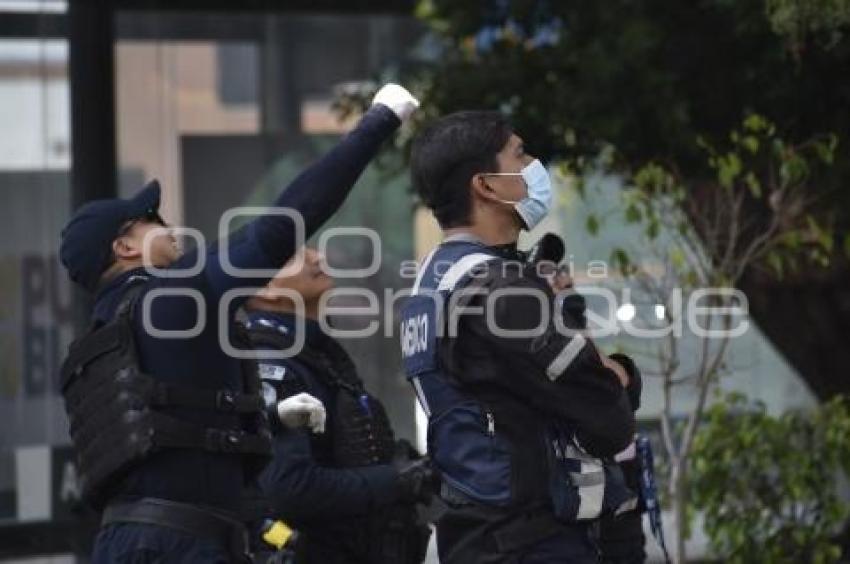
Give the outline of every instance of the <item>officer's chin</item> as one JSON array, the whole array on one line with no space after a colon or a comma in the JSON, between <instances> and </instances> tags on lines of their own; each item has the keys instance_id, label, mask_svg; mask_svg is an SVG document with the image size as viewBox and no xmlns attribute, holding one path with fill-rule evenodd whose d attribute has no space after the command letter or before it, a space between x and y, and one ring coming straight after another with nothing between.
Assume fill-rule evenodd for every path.
<instances>
[{"instance_id":1,"label":"officer's chin","mask_svg":"<svg viewBox=\"0 0 850 564\"><path fill-rule=\"evenodd\" d=\"M178 260L182 257L184 253L182 249L176 246L172 250L171 254L168 260L168 266L169 266Z\"/></svg>"},{"instance_id":2,"label":"officer's chin","mask_svg":"<svg viewBox=\"0 0 850 564\"><path fill-rule=\"evenodd\" d=\"M167 257L162 257L161 259L152 261L154 267L160 269L164 269L168 268L174 264L181 257L183 253L180 251L176 251Z\"/></svg>"}]
</instances>

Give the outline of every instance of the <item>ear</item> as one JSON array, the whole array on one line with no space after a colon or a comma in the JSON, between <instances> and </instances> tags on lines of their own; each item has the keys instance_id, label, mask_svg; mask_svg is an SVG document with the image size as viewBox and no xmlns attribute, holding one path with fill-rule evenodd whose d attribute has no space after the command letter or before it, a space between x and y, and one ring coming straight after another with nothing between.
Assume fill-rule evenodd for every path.
<instances>
[{"instance_id":1,"label":"ear","mask_svg":"<svg viewBox=\"0 0 850 564\"><path fill-rule=\"evenodd\" d=\"M141 250L137 248L133 241L127 237L120 237L112 242L112 249L115 256L119 259L124 259L128 260L140 258L141 256Z\"/></svg>"},{"instance_id":2,"label":"ear","mask_svg":"<svg viewBox=\"0 0 850 564\"><path fill-rule=\"evenodd\" d=\"M485 176L481 174L474 174L470 180L470 188L473 199L485 200L486 201L491 201L498 198L498 197L494 190L490 185Z\"/></svg>"}]
</instances>

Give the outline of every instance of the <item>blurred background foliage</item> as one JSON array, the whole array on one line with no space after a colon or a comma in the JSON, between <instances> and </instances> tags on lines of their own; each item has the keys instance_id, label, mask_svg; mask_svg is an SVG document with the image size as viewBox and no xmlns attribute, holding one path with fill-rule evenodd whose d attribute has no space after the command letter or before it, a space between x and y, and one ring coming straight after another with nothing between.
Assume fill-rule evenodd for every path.
<instances>
[{"instance_id":1,"label":"blurred background foliage","mask_svg":"<svg viewBox=\"0 0 850 564\"><path fill-rule=\"evenodd\" d=\"M846 35L850 14L850 2L843 0L770 0L766 1L702 0L691 2L614 0L599 2L532 0L480 0L474 1L420 0L416 12L439 38L428 59L413 67L412 84L423 99L422 121L465 108L498 109L509 115L532 153L546 159L584 159L612 145L617 151L612 165L621 170L635 169L650 161L660 162L685 177L714 176L706 166L698 138L713 143L724 141L747 113L758 113L777 125L780 135L793 139L850 131L850 40ZM836 243L850 251L847 234L850 223L850 143L836 143L834 165L822 181L812 183L818 199L817 214L823 223L836 226Z\"/></svg>"},{"instance_id":2,"label":"blurred background foliage","mask_svg":"<svg viewBox=\"0 0 850 564\"><path fill-rule=\"evenodd\" d=\"M770 562L774 563L833 562L841 557L841 549L836 539L842 525L850 516L850 508L840 495L840 487L848 487L841 473L850 473L850 400L835 398L811 413L789 412L776 417L768 415L764 404L750 401L740 395L730 395L708 409L706 420L695 440L691 478L691 498L696 508L704 512L704 527L717 556L730 563Z\"/></svg>"}]
</instances>

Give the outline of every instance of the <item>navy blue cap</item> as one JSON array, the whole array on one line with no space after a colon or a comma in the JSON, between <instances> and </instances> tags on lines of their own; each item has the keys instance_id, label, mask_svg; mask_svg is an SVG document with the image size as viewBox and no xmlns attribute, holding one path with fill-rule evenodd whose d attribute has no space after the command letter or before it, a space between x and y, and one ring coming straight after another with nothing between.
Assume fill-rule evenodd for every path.
<instances>
[{"instance_id":1,"label":"navy blue cap","mask_svg":"<svg viewBox=\"0 0 850 564\"><path fill-rule=\"evenodd\" d=\"M93 293L104 271L108 267L112 251L112 244L124 224L128 221L140 218L159 210L161 190L158 180L153 180L131 199L122 199L118 198L97 200L86 203L75 212L62 231L59 255L60 260L67 270L69 278Z\"/></svg>"}]
</instances>

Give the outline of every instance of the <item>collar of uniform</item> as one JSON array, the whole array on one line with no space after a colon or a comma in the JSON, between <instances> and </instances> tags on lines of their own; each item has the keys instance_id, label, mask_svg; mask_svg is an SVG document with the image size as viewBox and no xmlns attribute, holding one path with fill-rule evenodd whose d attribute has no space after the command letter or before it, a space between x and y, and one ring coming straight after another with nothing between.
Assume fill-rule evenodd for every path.
<instances>
[{"instance_id":1,"label":"collar of uniform","mask_svg":"<svg viewBox=\"0 0 850 564\"><path fill-rule=\"evenodd\" d=\"M518 250L518 246L516 242L490 246L489 248L504 258L511 260L523 259L523 253Z\"/></svg>"},{"instance_id":2,"label":"collar of uniform","mask_svg":"<svg viewBox=\"0 0 850 564\"><path fill-rule=\"evenodd\" d=\"M499 245L487 245L479 238L471 233L461 232L447 237L442 244L470 243L477 244L487 248L496 253L503 258L510 260L515 260L522 257L518 247L517 242L508 243Z\"/></svg>"},{"instance_id":3,"label":"collar of uniform","mask_svg":"<svg viewBox=\"0 0 850 564\"><path fill-rule=\"evenodd\" d=\"M139 267L122 273L117 276L98 289L95 299L93 311L93 318L99 321L109 321L114 315L115 309L123 296L126 284L136 277L148 277L144 267Z\"/></svg>"},{"instance_id":4,"label":"collar of uniform","mask_svg":"<svg viewBox=\"0 0 850 564\"><path fill-rule=\"evenodd\" d=\"M247 315L247 326L250 328L256 325L277 330L283 334L293 334L297 329L299 323L303 322L304 326L306 343L317 343L323 341L327 336L323 333L320 325L317 321L307 318L301 318L291 313L252 310Z\"/></svg>"}]
</instances>

